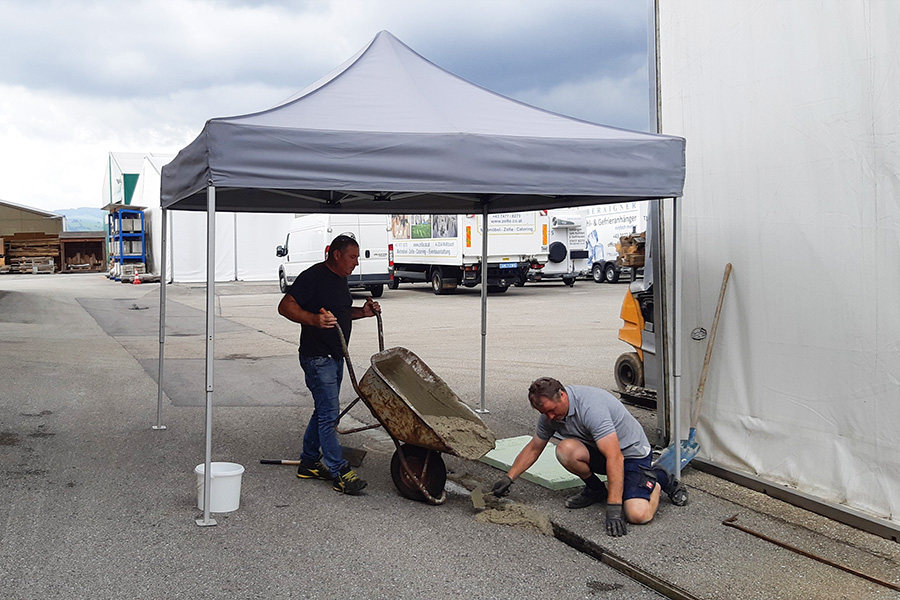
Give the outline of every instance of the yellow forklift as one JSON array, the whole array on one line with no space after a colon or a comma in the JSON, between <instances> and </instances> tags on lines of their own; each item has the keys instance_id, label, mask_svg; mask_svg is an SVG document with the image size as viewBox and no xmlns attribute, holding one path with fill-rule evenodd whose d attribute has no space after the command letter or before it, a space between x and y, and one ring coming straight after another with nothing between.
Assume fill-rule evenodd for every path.
<instances>
[{"instance_id":1,"label":"yellow forklift","mask_svg":"<svg viewBox=\"0 0 900 600\"><path fill-rule=\"evenodd\" d=\"M654 304L652 278L648 277L638 279L636 275L639 267L644 267L645 245L645 233L621 237L617 248L619 255L618 262L631 267L632 273L631 281L624 297L620 315L625 324L619 329L618 338L632 346L635 350L621 354L615 362L614 374L621 399L649 408L656 408L658 382L647 380L656 378L657 369L645 369L645 361L656 361L656 346Z\"/></svg>"}]
</instances>

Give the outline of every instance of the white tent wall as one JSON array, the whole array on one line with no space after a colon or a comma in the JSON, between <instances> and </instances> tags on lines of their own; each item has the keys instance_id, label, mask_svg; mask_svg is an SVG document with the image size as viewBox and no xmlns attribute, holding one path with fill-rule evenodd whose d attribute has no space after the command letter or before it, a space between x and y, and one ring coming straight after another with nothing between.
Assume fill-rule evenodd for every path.
<instances>
[{"instance_id":1,"label":"white tent wall","mask_svg":"<svg viewBox=\"0 0 900 600\"><path fill-rule=\"evenodd\" d=\"M132 198L132 205L145 208L144 214L145 220L145 241L147 253L147 272L159 274L160 268L158 257L161 257L161 211L159 207L159 193L161 177L160 175L162 166L171 159L172 155L165 156L145 156L140 167L138 180Z\"/></svg>"},{"instance_id":2,"label":"white tent wall","mask_svg":"<svg viewBox=\"0 0 900 600\"><path fill-rule=\"evenodd\" d=\"M689 340L693 327L711 327L725 263L734 264L720 323L698 429L703 459L896 524L900 523L900 315L896 305L900 286L900 88L900 45L894 26L900 22L900 3L854 0L837 2L764 0L738 3L709 0L694 2L658 2L660 102L662 131L688 139L680 253L682 268L683 424L700 374L706 343Z\"/></svg>"},{"instance_id":3,"label":"white tent wall","mask_svg":"<svg viewBox=\"0 0 900 600\"><path fill-rule=\"evenodd\" d=\"M193 282L206 282L207 241L206 237L207 217L205 213L192 213L170 211L169 216L170 227L169 244L169 252L171 281L188 283ZM217 282L232 281L236 280L235 259L235 224L234 213L216 213L215 234L216 253L215 262L215 278ZM277 269L268 277L277 279Z\"/></svg>"},{"instance_id":4,"label":"white tent wall","mask_svg":"<svg viewBox=\"0 0 900 600\"><path fill-rule=\"evenodd\" d=\"M217 244L216 281L276 281L280 260L275 254L276 245L283 243L294 215L281 213L243 213L223 212L217 214L216 235ZM172 210L168 216L169 224L167 262L167 275L170 282L190 283L206 281L206 214ZM145 228L148 233L148 272L160 274L162 210L160 206L160 175L162 166L171 160L173 156L145 156L132 200L132 205L145 207Z\"/></svg>"},{"instance_id":5,"label":"white tent wall","mask_svg":"<svg viewBox=\"0 0 900 600\"><path fill-rule=\"evenodd\" d=\"M146 155L140 153L120 152L109 152L104 175L104 180L101 191L102 201L101 207L111 203L125 204L126 199L125 174L134 175L141 170L143 161ZM132 204L137 204L132 196Z\"/></svg>"},{"instance_id":6,"label":"white tent wall","mask_svg":"<svg viewBox=\"0 0 900 600\"><path fill-rule=\"evenodd\" d=\"M272 214L268 213L235 213L235 224L236 269L236 279L243 281L268 281L277 280L281 259L275 255L276 246L284 244L289 229L295 215L291 213Z\"/></svg>"}]
</instances>

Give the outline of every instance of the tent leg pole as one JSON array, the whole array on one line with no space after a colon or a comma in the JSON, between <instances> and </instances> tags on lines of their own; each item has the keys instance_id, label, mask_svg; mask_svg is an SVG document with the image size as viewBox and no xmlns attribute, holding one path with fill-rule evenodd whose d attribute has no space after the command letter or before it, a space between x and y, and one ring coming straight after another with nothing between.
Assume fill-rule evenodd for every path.
<instances>
[{"instance_id":1,"label":"tent leg pole","mask_svg":"<svg viewBox=\"0 0 900 600\"><path fill-rule=\"evenodd\" d=\"M488 242L488 206L485 201L482 206L482 248L481 271L481 361L480 406L475 412L482 414L486 414L490 412L485 406L486 388L486 348L487 326L487 289L488 285L487 274Z\"/></svg>"},{"instance_id":2,"label":"tent leg pole","mask_svg":"<svg viewBox=\"0 0 900 600\"><path fill-rule=\"evenodd\" d=\"M211 462L211 454L213 378L215 299L215 186L210 184L208 188L207 205L207 257L206 352L206 391L205 458L203 506L203 518L195 520L198 526L212 526L217 524L215 520L210 518Z\"/></svg>"},{"instance_id":3,"label":"tent leg pole","mask_svg":"<svg viewBox=\"0 0 900 600\"><path fill-rule=\"evenodd\" d=\"M161 241L162 247L161 254L160 277L159 322L159 350L157 416L156 424L151 428L155 430L165 430L166 426L162 424L163 391L164 369L165 330L166 312L166 266L167 254L166 250L167 236L167 225L168 211L162 208L161 228L162 226Z\"/></svg>"},{"instance_id":4,"label":"tent leg pole","mask_svg":"<svg viewBox=\"0 0 900 600\"><path fill-rule=\"evenodd\" d=\"M683 304L680 297L683 271L679 248L681 242L682 212L677 199L673 199L673 245L674 267L673 296L674 321L673 326L674 365L673 374L674 383L673 414L673 436L675 455L675 471L674 476L676 480L681 481L681 393L682 371L682 342L681 338L682 320L682 308Z\"/></svg>"}]
</instances>

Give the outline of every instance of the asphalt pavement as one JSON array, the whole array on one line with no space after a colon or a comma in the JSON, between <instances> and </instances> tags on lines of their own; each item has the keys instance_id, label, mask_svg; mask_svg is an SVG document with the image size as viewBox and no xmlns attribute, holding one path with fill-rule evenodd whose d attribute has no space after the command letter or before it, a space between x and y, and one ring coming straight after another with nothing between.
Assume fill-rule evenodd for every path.
<instances>
[{"instance_id":1,"label":"asphalt pavement","mask_svg":"<svg viewBox=\"0 0 900 600\"><path fill-rule=\"evenodd\" d=\"M159 284L119 284L98 275L0 275L0 598L541 598L899 598L900 592L723 524L736 514L736 524L900 587L900 546L692 469L684 474L692 498L687 507L676 507L663 498L656 518L619 539L605 536L602 505L571 512L562 505L570 491L553 491L525 481L516 482L509 498L549 518L555 536L533 527L480 522L468 492L476 483L487 487L503 473L484 464L444 455L449 474L447 503L433 507L399 495L389 475L393 442L380 430L349 434L341 443L367 452L358 473L370 483L361 497L340 496L325 482L296 479L293 467L259 464L260 458L295 458L312 405L296 357L298 327L277 316L278 283L224 283L216 286L216 340L212 460L244 464L239 510L212 514L218 525L199 528L195 468L204 458L205 285L168 285L163 412L157 413ZM484 422L501 438L533 433L536 415L524 395L530 380L547 374L568 382L614 388L612 364L628 347L616 339L619 308L626 286L581 281L571 288L557 282L528 285L488 299ZM472 409L481 405L481 299L477 288L437 297L424 285L403 286L382 296L385 344L415 351ZM349 352L359 376L379 347L374 319L355 322ZM631 407L646 428L655 427L655 412ZM363 405L356 406L349 417L361 423L375 422ZM342 401L356 397L346 379Z\"/></svg>"}]
</instances>

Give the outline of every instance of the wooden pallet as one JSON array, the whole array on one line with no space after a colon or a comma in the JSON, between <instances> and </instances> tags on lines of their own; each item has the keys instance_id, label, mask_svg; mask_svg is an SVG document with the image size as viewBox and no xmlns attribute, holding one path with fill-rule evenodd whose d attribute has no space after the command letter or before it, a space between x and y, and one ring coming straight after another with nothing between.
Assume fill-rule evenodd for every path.
<instances>
[{"instance_id":1,"label":"wooden pallet","mask_svg":"<svg viewBox=\"0 0 900 600\"><path fill-rule=\"evenodd\" d=\"M9 273L52 273L56 271L60 261L60 248L58 235L38 232L25 232L3 237L4 249L3 253Z\"/></svg>"}]
</instances>

